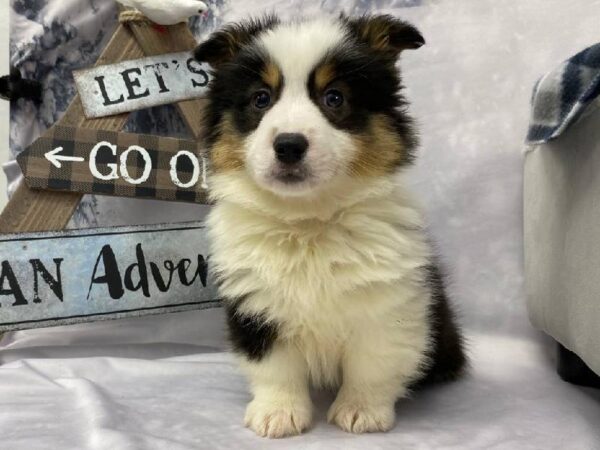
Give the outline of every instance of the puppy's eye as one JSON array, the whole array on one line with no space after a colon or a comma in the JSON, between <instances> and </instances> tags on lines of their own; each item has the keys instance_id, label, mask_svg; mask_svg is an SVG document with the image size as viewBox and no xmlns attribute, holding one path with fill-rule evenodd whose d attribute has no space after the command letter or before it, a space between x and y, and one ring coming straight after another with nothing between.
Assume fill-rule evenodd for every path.
<instances>
[{"instance_id":1,"label":"puppy's eye","mask_svg":"<svg viewBox=\"0 0 600 450\"><path fill-rule=\"evenodd\" d=\"M326 106L330 108L338 108L344 103L344 99L343 94L339 90L333 89L328 89L324 95L323 100Z\"/></svg>"},{"instance_id":2,"label":"puppy's eye","mask_svg":"<svg viewBox=\"0 0 600 450\"><path fill-rule=\"evenodd\" d=\"M271 98L270 93L266 90L263 89L256 92L253 96L253 104L255 108L259 109L263 109L267 108L270 104L271 102Z\"/></svg>"}]
</instances>

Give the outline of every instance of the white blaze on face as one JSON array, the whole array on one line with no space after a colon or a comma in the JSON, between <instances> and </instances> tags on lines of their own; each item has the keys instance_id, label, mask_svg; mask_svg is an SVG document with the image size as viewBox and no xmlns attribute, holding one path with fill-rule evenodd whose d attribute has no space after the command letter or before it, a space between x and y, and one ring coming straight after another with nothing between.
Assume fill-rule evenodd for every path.
<instances>
[{"instance_id":1,"label":"white blaze on face","mask_svg":"<svg viewBox=\"0 0 600 450\"><path fill-rule=\"evenodd\" d=\"M344 170L352 158L353 148L352 142L348 133L333 127L309 96L308 87L309 76L316 66L330 50L345 39L345 31L337 21L329 20L319 20L310 22L282 25L263 34L259 39L269 55L281 70L283 77L283 89L279 98L263 117L257 129L246 138L246 165L257 183L281 195L301 195L327 183ZM273 142L276 136L282 133L299 133L305 136L310 144L300 167L306 174L305 181L285 184L277 179L277 173L281 168L274 151Z\"/></svg>"}]
</instances>

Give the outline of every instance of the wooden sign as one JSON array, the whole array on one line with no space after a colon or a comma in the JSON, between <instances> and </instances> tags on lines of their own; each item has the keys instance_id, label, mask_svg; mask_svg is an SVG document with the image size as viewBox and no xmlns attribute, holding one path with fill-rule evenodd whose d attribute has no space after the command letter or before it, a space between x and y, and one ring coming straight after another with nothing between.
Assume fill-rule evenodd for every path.
<instances>
[{"instance_id":1,"label":"wooden sign","mask_svg":"<svg viewBox=\"0 0 600 450\"><path fill-rule=\"evenodd\" d=\"M179 101L187 99L205 96L210 78L208 65L197 62L189 52L179 52L144 58L108 65L97 66L93 68L74 72L76 86L81 99L86 117L91 118L101 117Z\"/></svg>"},{"instance_id":2,"label":"wooden sign","mask_svg":"<svg viewBox=\"0 0 600 450\"><path fill-rule=\"evenodd\" d=\"M206 202L206 159L202 157L198 142L166 137L62 126L54 126L16 157L29 187L37 189L50 189L85 193L192 202Z\"/></svg>"},{"instance_id":3,"label":"wooden sign","mask_svg":"<svg viewBox=\"0 0 600 450\"><path fill-rule=\"evenodd\" d=\"M208 274L207 241L202 223L181 223L174 225L141 226L8 235L0 236L0 331L50 326L73 323L207 308L219 306L216 290Z\"/></svg>"},{"instance_id":4,"label":"wooden sign","mask_svg":"<svg viewBox=\"0 0 600 450\"><path fill-rule=\"evenodd\" d=\"M112 304L116 302L124 303L135 292L139 306L100 311L89 316L84 309L89 306L83 302L79 311L54 311L54 317L35 309L37 316L28 314L34 306L40 307L52 299L59 305L64 305L68 298L87 298L86 286L71 287L66 277L71 277L71 271L84 275L81 268L68 264L67 256L83 262L85 254L101 250L80 246L69 247L65 257L60 247L71 239L81 243L95 233L99 239L104 232L104 238L111 240L128 229L121 228L87 231L60 231L49 233L45 230L61 230L66 226L83 194L69 192L83 186L73 182L66 191L64 181L55 183L63 190L31 189L25 180L21 180L7 205L0 213L0 233L35 232L40 234L34 235L0 235L0 324L0 329L12 329L122 317L131 314L146 314L212 306L219 304L211 300L214 296L208 292L212 289L209 279L205 289L201 282L188 287L194 288L195 296L190 302L186 301L179 305L155 303L154 284L158 287L153 267L161 269L161 275L166 275L161 286L166 289L171 271L174 279L169 287L175 287L177 282L181 282L180 269L188 274L188 260L194 262L193 256L185 256L177 262L177 257L169 257L170 251L185 243L187 253L196 246L194 239L198 239L198 246L205 242L203 231L199 230L199 235L188 236L187 228L194 228L185 224L177 224L163 228L165 233L178 236L169 244L166 240L164 249L155 252L154 259L147 258L153 240L159 238L147 229L148 244L141 242L145 261L150 269L145 272L149 284L150 298L145 296L144 283L133 293L126 284L135 287L135 280L131 277L138 273L136 261L127 263L113 250L122 280L123 296L118 300L106 295L102 298ZM188 54L198 44L185 22L158 30L147 21L127 20L121 17L112 37L97 61L96 66L109 63L122 63L126 65L145 56L165 55L181 52ZM85 116L80 96L76 95L56 125L94 130L114 136L128 121L128 113L91 119ZM70 154L71 148L68 144L45 149L51 153L38 159L47 165L49 173L75 167L89 165L89 153ZM203 134L203 123L200 119L207 100L201 97L173 103L196 140ZM99 173L114 174L112 163L117 164L117 175L122 175L120 159L125 145L125 152L130 144L117 142L117 149L113 158L112 150L98 150L97 160ZM126 159L127 174L135 180L144 173L142 169L130 167L130 158L137 156L143 163L144 159L140 152L132 150ZM18 252L27 250L30 246L45 242L46 251L25 255ZM135 95L140 87L136 85L136 73L126 74ZM135 196L140 197L146 192L154 199L152 191L144 191L145 183L138 184ZM108 283L101 283L103 275L98 273L100 283L93 283L93 289L108 289ZM100 190L112 191L113 180L100 180L102 184L109 183ZM115 195L131 195L129 190L115 187ZM99 266L101 271L105 260L111 261L110 254L105 253L100 260ZM16 313L7 313L10 308L20 310L28 309L20 318ZM196 194L196 201L201 201L204 191L201 185ZM18 302L14 295L17 282L21 293ZM197 83L202 83L202 73L195 73ZM113 293L118 291L119 283L113 283ZM182 172L180 180L184 183L188 180ZM158 146L162 153L164 148L160 139ZM102 153L107 159L104 163L99 159ZM205 255L202 246L197 254ZM129 93L127 86L123 83L124 92ZM167 79L164 75L163 80L168 88ZM50 250L57 250L62 252L53 254ZM155 74L154 83L160 84ZM50 247L52 242L57 243L57 247ZM56 178L67 180L71 176ZM61 280L57 279L59 267ZM40 178L50 179L46 174ZM176 164L185 164L183 159ZM179 187L178 191L189 189ZM43 187L43 182L39 182L38 186ZM126 84L121 73L121 81ZM159 262L162 261L163 273ZM198 90L205 89L197 85ZM156 174L157 178L164 175ZM136 259L139 252L135 251ZM167 257L161 261L161 256ZM28 303L23 305L23 299ZM151 172L150 179L154 176Z\"/></svg>"}]
</instances>

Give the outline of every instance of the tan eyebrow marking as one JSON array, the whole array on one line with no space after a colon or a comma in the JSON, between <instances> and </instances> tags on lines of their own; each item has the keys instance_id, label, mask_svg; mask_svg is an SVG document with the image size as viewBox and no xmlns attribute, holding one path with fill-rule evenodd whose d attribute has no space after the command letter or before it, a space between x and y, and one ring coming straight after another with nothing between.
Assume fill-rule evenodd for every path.
<instances>
[{"instance_id":1,"label":"tan eyebrow marking","mask_svg":"<svg viewBox=\"0 0 600 450\"><path fill-rule=\"evenodd\" d=\"M274 62L270 61L269 60L261 72L261 76L263 81L274 90L278 89L280 87L282 80L282 75L280 70Z\"/></svg>"},{"instance_id":2,"label":"tan eyebrow marking","mask_svg":"<svg viewBox=\"0 0 600 450\"><path fill-rule=\"evenodd\" d=\"M335 78L336 74L335 68L333 64L329 63L325 63L316 68L315 74L315 84L316 88L320 91L326 88L329 83Z\"/></svg>"}]
</instances>

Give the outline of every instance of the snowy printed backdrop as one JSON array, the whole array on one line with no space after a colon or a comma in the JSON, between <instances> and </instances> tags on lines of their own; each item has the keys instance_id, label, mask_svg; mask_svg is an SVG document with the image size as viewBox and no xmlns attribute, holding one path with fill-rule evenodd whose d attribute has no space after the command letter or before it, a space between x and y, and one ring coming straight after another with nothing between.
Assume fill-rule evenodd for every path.
<instances>
[{"instance_id":1,"label":"snowy printed backdrop","mask_svg":"<svg viewBox=\"0 0 600 450\"><path fill-rule=\"evenodd\" d=\"M361 14L371 11L398 13L419 26L428 44L417 52L406 52L401 65L412 109L419 122L422 139L421 158L411 173L415 188L428 212L433 236L449 268L454 291L469 324L483 330L496 329L529 333L522 299L521 184L521 151L527 125L531 90L537 78L574 53L600 39L593 24L591 10L600 11L599 0L570 1L568 7L560 0L513 1L501 7L490 0L431 1L413 0L332 0L310 1L270 0L260 2L211 0L209 15L191 20L193 33L200 39L224 21L235 20L268 11L290 18L323 13ZM11 62L22 70L24 76L43 81L45 88L44 101L39 110L29 102L19 101L11 110L11 152L17 154L62 115L75 92L71 72L94 63L116 26L117 10L115 2L104 0L14 0L11 36ZM204 215L205 208L200 206L104 197L86 196L72 219L72 227L193 220ZM126 129L135 132L175 135L186 135L185 126L172 106L163 106L133 113ZM562 26L544 28L545 23Z\"/></svg>"},{"instance_id":2,"label":"snowy printed backdrop","mask_svg":"<svg viewBox=\"0 0 600 450\"><path fill-rule=\"evenodd\" d=\"M356 14L372 11L393 13L415 23L428 41L424 48L403 54L401 65L409 99L421 130L422 146L419 161L410 172L410 180L428 213L432 233L451 279L450 290L467 331L473 368L470 379L402 405L399 424L391 435L353 439L323 424L324 406L320 402L317 428L307 436L282 443L268 443L278 448L301 446L352 448L390 447L419 448L597 448L600 394L568 386L555 378L550 343L529 326L523 298L521 208L523 143L527 128L531 90L537 78L573 54L599 40L600 0L264 0L210 1L210 16L192 23L198 39L221 23L272 10L285 17L344 12ZM255 439L240 426L247 388L227 353L209 353L223 350L219 310L11 334L2 341L0 380L0 400L28 391L20 379L27 376L49 400L45 407L33 402L23 410L40 418L39 410L55 412L71 423L61 426L49 418L42 422L49 436L66 440L72 448L124 448L193 448L209 442L215 446L236 448L268 445ZM110 0L13 0L11 40L12 60L27 75L45 82L45 100L40 110L20 101L12 110L11 147L14 155L60 117L73 94L71 70L92 65L116 25L116 8ZM72 227L200 219L205 207L89 196L74 217ZM162 107L133 114L128 128L143 132L180 135L186 131L172 108ZM90 421L69 416L74 404L89 413ZM0 415L0 422L19 430L20 418ZM15 442L30 444L37 443L24 432L15 434ZM79 404L67 395L71 391L83 396ZM60 388L45 387L44 380L54 380ZM119 374L126 372L130 378L124 381Z\"/></svg>"},{"instance_id":3,"label":"snowy printed backdrop","mask_svg":"<svg viewBox=\"0 0 600 450\"><path fill-rule=\"evenodd\" d=\"M11 64L20 68L23 76L41 81L44 85L44 96L42 105L39 109L29 102L20 101L11 108L11 125L10 144L12 155L17 154L60 118L68 106L75 93L72 71L92 66L112 35L117 23L117 7L115 1L99 0L13 0L12 7L11 40L10 44ZM184 124L172 106L163 106L133 113L124 131L154 134L168 134L172 136L184 136L187 131ZM100 225L98 199L94 196L86 196L75 213L71 225L77 228ZM221 22L217 19L223 0L211 0L208 16L191 19L191 27L197 37L201 38ZM13 177L19 173L13 165L9 174Z\"/></svg>"}]
</instances>

